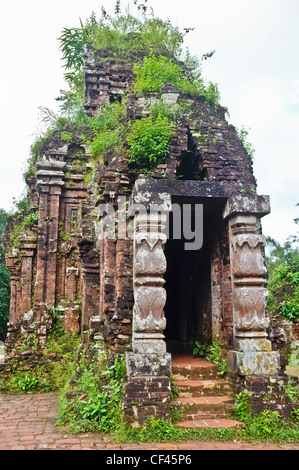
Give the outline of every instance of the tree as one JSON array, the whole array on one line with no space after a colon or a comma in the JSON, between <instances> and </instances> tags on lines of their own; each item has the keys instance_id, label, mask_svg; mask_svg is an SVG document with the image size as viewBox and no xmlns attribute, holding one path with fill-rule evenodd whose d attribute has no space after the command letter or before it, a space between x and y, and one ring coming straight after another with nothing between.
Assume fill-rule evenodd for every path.
<instances>
[{"instance_id":1,"label":"tree","mask_svg":"<svg viewBox=\"0 0 299 470\"><path fill-rule=\"evenodd\" d=\"M269 279L268 288L269 292L268 303L268 309L272 316L278 315L288 320L293 321L299 319L299 252L298 243L299 239L298 234L289 236L284 244L281 244L269 236L266 239L268 255L266 257L266 261L269 274ZM299 219L294 219L295 223L299 226Z\"/></svg>"}]
</instances>

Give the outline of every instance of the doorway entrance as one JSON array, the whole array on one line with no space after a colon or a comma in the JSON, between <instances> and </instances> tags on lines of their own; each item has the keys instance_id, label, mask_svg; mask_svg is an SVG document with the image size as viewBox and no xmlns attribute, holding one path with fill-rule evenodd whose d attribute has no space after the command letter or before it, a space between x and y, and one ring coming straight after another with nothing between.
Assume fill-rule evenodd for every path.
<instances>
[{"instance_id":1,"label":"doorway entrance","mask_svg":"<svg viewBox=\"0 0 299 470\"><path fill-rule=\"evenodd\" d=\"M164 333L168 351L173 353L178 352L191 353L195 340L205 343L210 343L212 336L212 307L211 270L213 248L222 225L222 212L227 199L221 198L173 198L172 203L183 207L183 204L191 204L191 219L192 231L195 226L195 204L202 204L203 210L202 224L203 234L203 243L201 248L196 250L185 250L185 243L189 241L184 238L182 229L182 236L179 240L174 236L173 225L173 214L170 214L169 227L169 237L165 247L165 254L167 262L167 269L164 277L166 282L165 287L167 294L167 299L165 307L165 315L167 323ZM181 227L183 223L183 210L181 210Z\"/></svg>"}]
</instances>

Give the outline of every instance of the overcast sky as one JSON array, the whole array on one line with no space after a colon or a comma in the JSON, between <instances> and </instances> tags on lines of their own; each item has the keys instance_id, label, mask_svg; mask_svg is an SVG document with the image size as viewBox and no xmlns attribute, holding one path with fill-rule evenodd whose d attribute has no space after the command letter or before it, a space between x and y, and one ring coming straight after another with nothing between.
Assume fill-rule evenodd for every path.
<instances>
[{"instance_id":1,"label":"overcast sky","mask_svg":"<svg viewBox=\"0 0 299 470\"><path fill-rule=\"evenodd\" d=\"M299 0L179 0L149 0L156 16L170 20L173 25L196 28L186 38L186 43L192 54L201 57L203 53L215 50L214 56L204 63L203 74L209 80L218 83L221 95L221 104L228 108L230 115L229 122L238 127L244 126L249 132L248 139L255 148L254 169L258 184L258 193L271 195L271 214L263 218L263 232L281 242L297 231L293 218L299 217L299 190L299 4ZM59 105L55 100L61 89L66 89L58 40L63 27L79 27L79 18L85 21L93 11L99 15L102 4L112 14L115 0L53 0L49 1L33 0L14 0L10 2L2 1L0 7L1 26L0 31L1 56L0 97L1 112L0 133L1 141L0 208L11 209L13 197L19 198L24 190L22 171L29 154L29 149L40 126L39 107L44 106L56 111ZM125 1L121 5L133 5L133 0Z\"/></svg>"}]
</instances>

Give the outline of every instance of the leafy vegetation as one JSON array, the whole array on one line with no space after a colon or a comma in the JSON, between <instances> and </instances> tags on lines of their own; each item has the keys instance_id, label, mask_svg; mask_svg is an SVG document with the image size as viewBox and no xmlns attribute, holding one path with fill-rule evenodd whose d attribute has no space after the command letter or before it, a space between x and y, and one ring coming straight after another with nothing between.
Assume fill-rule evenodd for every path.
<instances>
[{"instance_id":1,"label":"leafy vegetation","mask_svg":"<svg viewBox=\"0 0 299 470\"><path fill-rule=\"evenodd\" d=\"M108 154L112 155L121 151L125 137L126 115L127 111L126 104L126 100L123 100L122 103L115 102L111 104L107 104L101 108L96 116L88 120L89 125L92 132L91 139L87 141L90 147L90 153L93 158L102 158Z\"/></svg>"},{"instance_id":2,"label":"leafy vegetation","mask_svg":"<svg viewBox=\"0 0 299 470\"><path fill-rule=\"evenodd\" d=\"M110 432L114 431L122 426L122 408L123 382L125 370L125 366L123 357L116 357L111 365L108 362L108 355L104 355L101 360L101 364L97 364L97 356L89 360L82 350L80 360L73 368L70 375L71 379L62 390L59 402L59 414L57 424L64 427L66 426L69 431L74 432L97 431Z\"/></svg>"},{"instance_id":3,"label":"leafy vegetation","mask_svg":"<svg viewBox=\"0 0 299 470\"><path fill-rule=\"evenodd\" d=\"M44 351L39 350L38 345L38 339L35 334L25 335L21 341L15 345L15 351L16 357L9 360L4 370L0 372L0 392L11 393L23 393L28 391L43 392L57 391L61 390L69 376L69 370L71 366L76 361L77 349L79 345L80 338L72 336L68 336L65 332L63 320L54 315L54 323L47 340ZM28 359L22 356L22 351L28 355Z\"/></svg>"},{"instance_id":4,"label":"leafy vegetation","mask_svg":"<svg viewBox=\"0 0 299 470\"><path fill-rule=\"evenodd\" d=\"M135 163L140 166L152 167L152 166L162 162L167 154L170 150L170 140L174 130L174 124L166 118L159 116L156 118L150 117L144 117L130 125L127 136L127 141L129 148L127 151L128 158L129 163Z\"/></svg>"},{"instance_id":5,"label":"leafy vegetation","mask_svg":"<svg viewBox=\"0 0 299 470\"><path fill-rule=\"evenodd\" d=\"M213 341L212 344L201 343L201 342L197 340L194 345L193 350L193 355L196 357L205 357L209 361L217 365L218 371L218 376L223 377L227 372L227 360L225 356L225 352L222 345L219 341Z\"/></svg>"},{"instance_id":6,"label":"leafy vegetation","mask_svg":"<svg viewBox=\"0 0 299 470\"><path fill-rule=\"evenodd\" d=\"M210 83L206 86L200 72L193 71L193 76L191 80L187 75L186 70L184 71L181 65L164 56L156 56L152 55L143 58L143 63L134 65L134 71L136 76L135 89L138 94L141 95L154 92L160 93L162 88L165 83L170 83L183 92L195 95L204 95L207 99L215 104L219 104L219 93L216 85Z\"/></svg>"},{"instance_id":7,"label":"leafy vegetation","mask_svg":"<svg viewBox=\"0 0 299 470\"><path fill-rule=\"evenodd\" d=\"M280 316L286 320L293 321L299 318L299 261L298 236L289 236L286 242L282 245L269 236L267 239L267 245L269 253L267 257L267 264L269 272L269 282L268 287L269 291L268 304L268 309L272 316Z\"/></svg>"},{"instance_id":8,"label":"leafy vegetation","mask_svg":"<svg viewBox=\"0 0 299 470\"><path fill-rule=\"evenodd\" d=\"M255 150L252 144L248 141L248 137L249 131L243 127L240 129L236 128L236 132L244 147L248 155L253 159L254 157Z\"/></svg>"}]
</instances>

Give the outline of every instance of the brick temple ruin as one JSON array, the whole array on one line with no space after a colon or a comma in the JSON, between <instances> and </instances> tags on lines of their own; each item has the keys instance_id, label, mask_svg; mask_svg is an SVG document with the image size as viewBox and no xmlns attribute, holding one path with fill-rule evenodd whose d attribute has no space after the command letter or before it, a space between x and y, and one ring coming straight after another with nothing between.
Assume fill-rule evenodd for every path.
<instances>
[{"instance_id":1,"label":"brick temple ruin","mask_svg":"<svg viewBox=\"0 0 299 470\"><path fill-rule=\"evenodd\" d=\"M239 390L245 386L259 397L261 392L272 396L286 381L282 356L269 337L270 320L266 312L267 290L267 272L264 261L264 241L260 220L270 212L269 196L257 195L252 162L234 128L225 119L226 108L210 104L202 97L195 98L184 94L168 83L163 88L161 98L170 105L175 105L181 97L189 102L193 113L192 120L182 117L172 141L172 150L163 163L158 165L150 177L139 176L128 164L124 153L106 156L103 164L96 164L92 180L87 183L86 176L91 169L88 145L74 131L71 143L64 142L57 130L44 142L34 174L27 178L30 212L39 211L38 226L27 226L19 236L17 247L8 248L7 263L11 277L10 316L6 344L9 351L20 336L35 332L43 345L51 327L53 309L64 317L66 331L82 335L82 341L100 341L115 354L126 353L127 381L124 407L128 416L138 417L144 407L149 415L163 415L169 402L173 354L197 340L209 343L220 339L227 351L229 374L233 390ZM131 63L102 62L98 53L88 50L84 69L85 83L85 111L90 116L95 115L101 105L128 97L127 112L130 119L139 119L158 96L153 93L139 99L132 89L134 77ZM197 208L201 208L202 238L199 249L184 249L188 239L175 237L171 230L165 235L165 227L170 227L174 211L189 206L192 221L195 217ZM111 214L103 210L104 204L119 211L119 202L127 201L125 223L116 220L114 236L103 236L103 229ZM130 226L131 236L120 233L126 225ZM158 205L159 211L151 211L152 205Z\"/></svg>"}]
</instances>

